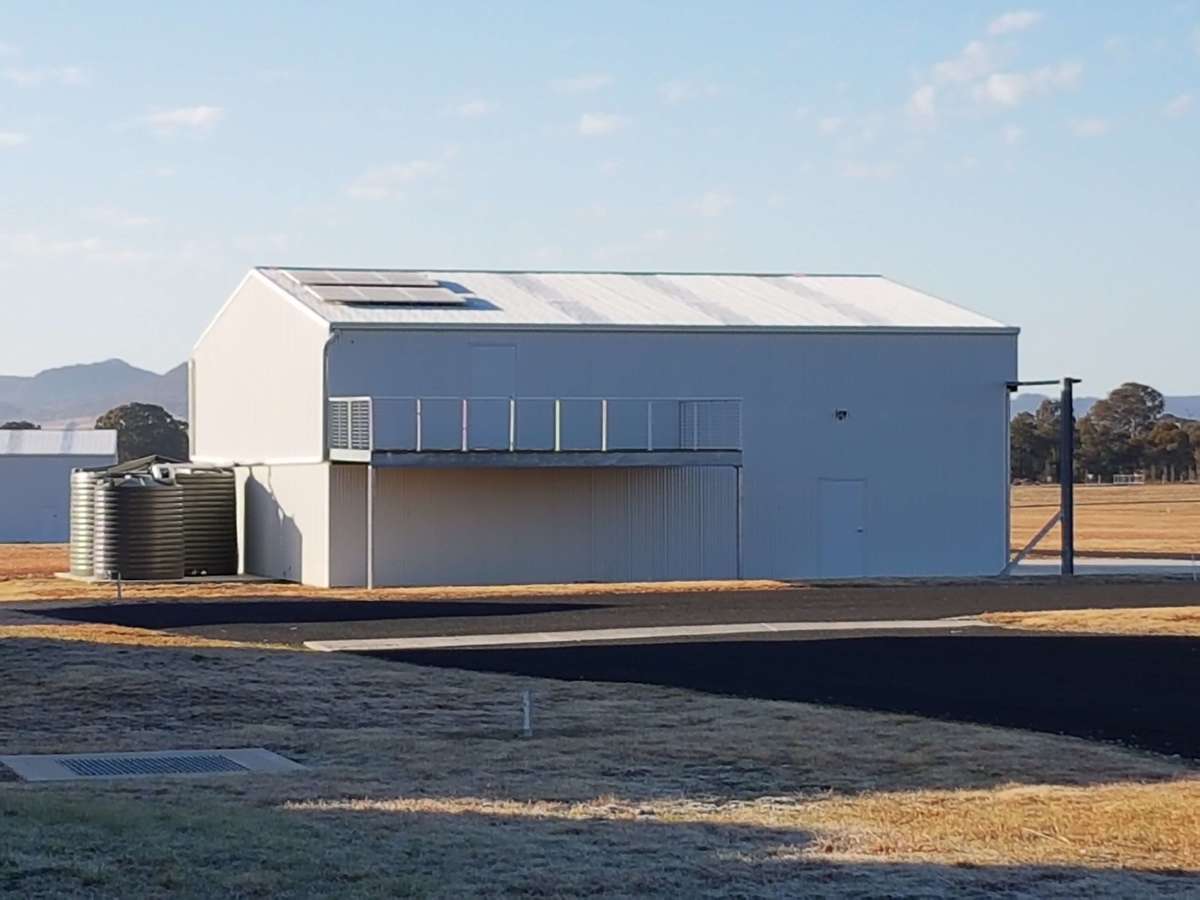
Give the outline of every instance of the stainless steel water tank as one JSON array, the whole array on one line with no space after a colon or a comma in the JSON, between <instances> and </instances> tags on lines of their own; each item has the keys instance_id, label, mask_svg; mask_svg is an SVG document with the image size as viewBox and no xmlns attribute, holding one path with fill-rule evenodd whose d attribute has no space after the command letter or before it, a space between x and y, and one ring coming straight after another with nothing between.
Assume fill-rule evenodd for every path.
<instances>
[{"instance_id":1,"label":"stainless steel water tank","mask_svg":"<svg viewBox=\"0 0 1200 900\"><path fill-rule=\"evenodd\" d=\"M181 485L155 478L147 474L122 476L102 476L94 483L93 568L96 577L106 579L141 580L172 580L182 578L184 573L183 494Z\"/></svg>"},{"instance_id":2,"label":"stainless steel water tank","mask_svg":"<svg viewBox=\"0 0 1200 900\"><path fill-rule=\"evenodd\" d=\"M182 487L183 495L184 563L185 575L232 575L238 572L238 555L236 521L236 481L233 469L211 468L180 465L172 467L176 483Z\"/></svg>"},{"instance_id":3,"label":"stainless steel water tank","mask_svg":"<svg viewBox=\"0 0 1200 900\"><path fill-rule=\"evenodd\" d=\"M69 524L70 534L70 570L72 574L84 576L93 575L94 485L101 474L101 470L91 469L73 469L70 478Z\"/></svg>"}]
</instances>

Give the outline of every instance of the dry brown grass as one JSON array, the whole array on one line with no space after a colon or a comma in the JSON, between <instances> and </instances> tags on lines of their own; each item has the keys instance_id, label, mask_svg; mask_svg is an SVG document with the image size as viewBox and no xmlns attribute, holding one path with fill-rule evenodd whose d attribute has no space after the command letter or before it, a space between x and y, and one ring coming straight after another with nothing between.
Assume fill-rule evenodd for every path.
<instances>
[{"instance_id":1,"label":"dry brown grass","mask_svg":"<svg viewBox=\"0 0 1200 900\"><path fill-rule=\"evenodd\" d=\"M723 698L648 686L561 682L418 667L109 625L0 625L0 753L263 745L311 766L299 777L140 781L42 786L0 781L0 892L31 898L157 897L634 896L960 895L971 892L1119 896L1200 893L1200 772L1178 761L1067 738L811 705ZM130 585L126 597L344 596L348 598L454 598L594 594L597 586L320 592L296 585ZM34 566L61 568L63 550L0 549L0 597L112 599L113 588L49 579ZM537 737L517 738L520 689L535 691ZM729 589L708 584L617 586L621 593Z\"/></svg>"},{"instance_id":2,"label":"dry brown grass","mask_svg":"<svg viewBox=\"0 0 1200 900\"><path fill-rule=\"evenodd\" d=\"M1138 486L1077 486L1075 521L1077 551L1087 553L1182 556L1200 552L1200 484L1153 484ZM1023 547L1049 518L1058 506L1058 485L1019 485L1012 488L1012 540L1015 548ZM1061 547L1057 526L1038 547L1041 552L1057 553Z\"/></svg>"},{"instance_id":3,"label":"dry brown grass","mask_svg":"<svg viewBox=\"0 0 1200 900\"><path fill-rule=\"evenodd\" d=\"M362 799L292 803L285 808L302 811L384 812L414 815L478 815L516 819L592 820L638 822L650 816L673 824L739 826L820 835L816 845L792 851L802 857L813 852L859 858L960 864L1079 865L1147 869L1200 869L1200 779L1161 784L1126 783L1084 787L1016 786L982 790L935 790L873 793L832 797L786 797L728 801L658 800L633 804L612 796L587 802L493 800L486 798L405 798L385 800Z\"/></svg>"},{"instance_id":4,"label":"dry brown grass","mask_svg":"<svg viewBox=\"0 0 1200 900\"><path fill-rule=\"evenodd\" d=\"M0 581L20 577L46 577L60 571L65 571L69 566L67 545L59 544L0 544Z\"/></svg>"},{"instance_id":5,"label":"dry brown grass","mask_svg":"<svg viewBox=\"0 0 1200 900\"><path fill-rule=\"evenodd\" d=\"M214 599L252 596L271 598L321 597L326 599L383 600L463 600L496 598L511 599L659 594L687 594L795 589L794 584L772 580L727 581L546 584L495 586L452 586L362 589L322 589L298 584L265 582L201 583L148 583L126 582L122 587L123 596L130 599ZM109 583L90 583L52 577L54 573L68 569L66 545L0 545L0 601L73 600L112 600L116 593L116 585Z\"/></svg>"},{"instance_id":6,"label":"dry brown grass","mask_svg":"<svg viewBox=\"0 0 1200 900\"><path fill-rule=\"evenodd\" d=\"M1178 607L1156 608L1149 607L1136 609L1093 609L1032 612L1004 612L986 613L981 617L989 623L1028 630L1082 633L1175 636L1200 637L1200 607Z\"/></svg>"},{"instance_id":7,"label":"dry brown grass","mask_svg":"<svg viewBox=\"0 0 1200 900\"><path fill-rule=\"evenodd\" d=\"M40 639L142 647L240 648L287 650L299 651L298 647L277 644L254 642L240 642L117 625L84 623L80 624L68 624L0 625L0 640L13 639Z\"/></svg>"},{"instance_id":8,"label":"dry brown grass","mask_svg":"<svg viewBox=\"0 0 1200 900\"><path fill-rule=\"evenodd\" d=\"M264 745L312 767L298 777L135 781L47 786L0 783L0 890L25 897L230 896L645 896L952 895L1005 891L1046 896L1180 894L1200 890L1197 770L1178 761L1074 739L803 704L732 699L648 686L561 682L408 666L338 655L204 647L138 647L32 639L27 632L0 640L0 748L12 753ZM520 689L535 690L537 736L517 738ZM1191 872L1166 878L1157 869Z\"/></svg>"}]
</instances>

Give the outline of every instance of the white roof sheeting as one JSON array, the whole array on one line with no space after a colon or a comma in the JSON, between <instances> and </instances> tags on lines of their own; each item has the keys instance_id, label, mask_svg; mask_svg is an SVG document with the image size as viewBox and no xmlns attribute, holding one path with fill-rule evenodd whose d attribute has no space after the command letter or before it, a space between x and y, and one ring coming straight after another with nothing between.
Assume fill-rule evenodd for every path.
<instances>
[{"instance_id":1,"label":"white roof sheeting","mask_svg":"<svg viewBox=\"0 0 1200 900\"><path fill-rule=\"evenodd\" d=\"M718 329L722 328L868 330L910 329L995 330L1015 333L1017 329L877 275L717 274L686 274L543 272L419 271L443 288L465 296L461 305L379 304L346 304L322 299L317 292L303 284L310 269L259 268L258 272L331 324L351 326L477 327ZM346 271L361 277L364 270L319 270L323 273ZM393 279L397 270L378 270Z\"/></svg>"},{"instance_id":2,"label":"white roof sheeting","mask_svg":"<svg viewBox=\"0 0 1200 900\"><path fill-rule=\"evenodd\" d=\"M94 430L88 429L66 430L18 430L0 429L0 456L11 455L116 457L117 432L113 430Z\"/></svg>"}]
</instances>

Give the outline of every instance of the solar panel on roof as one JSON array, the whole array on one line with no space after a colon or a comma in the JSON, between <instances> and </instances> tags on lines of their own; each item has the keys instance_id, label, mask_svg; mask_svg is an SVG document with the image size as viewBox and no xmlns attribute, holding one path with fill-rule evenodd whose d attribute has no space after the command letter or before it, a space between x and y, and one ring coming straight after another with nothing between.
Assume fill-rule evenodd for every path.
<instances>
[{"instance_id":1,"label":"solar panel on roof","mask_svg":"<svg viewBox=\"0 0 1200 900\"><path fill-rule=\"evenodd\" d=\"M439 282L423 273L394 270L365 270L343 269L326 270L316 269L305 269L301 270L285 270L289 276L305 286L332 285L376 286L423 288L435 288L439 286Z\"/></svg>"},{"instance_id":2,"label":"solar panel on roof","mask_svg":"<svg viewBox=\"0 0 1200 900\"><path fill-rule=\"evenodd\" d=\"M442 306L465 305L467 295L457 293L441 287L362 286L342 284L338 285L308 285L309 289L323 301L350 304L409 305L433 305Z\"/></svg>"}]
</instances>

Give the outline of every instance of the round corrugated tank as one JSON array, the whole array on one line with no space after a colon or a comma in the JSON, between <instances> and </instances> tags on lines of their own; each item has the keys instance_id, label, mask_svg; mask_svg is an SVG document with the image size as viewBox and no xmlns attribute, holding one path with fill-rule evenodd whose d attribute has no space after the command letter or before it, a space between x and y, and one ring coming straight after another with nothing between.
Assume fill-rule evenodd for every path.
<instances>
[{"instance_id":1,"label":"round corrugated tank","mask_svg":"<svg viewBox=\"0 0 1200 900\"><path fill-rule=\"evenodd\" d=\"M183 489L177 484L164 482L145 475L119 477L101 477L95 484L93 555L94 574L99 578L131 580L172 580L182 578L184 572Z\"/></svg>"},{"instance_id":2,"label":"round corrugated tank","mask_svg":"<svg viewBox=\"0 0 1200 900\"><path fill-rule=\"evenodd\" d=\"M173 466L175 481L182 487L183 495L185 574L190 576L199 575L232 575L238 572L238 555L236 521L236 478L232 469Z\"/></svg>"},{"instance_id":3,"label":"round corrugated tank","mask_svg":"<svg viewBox=\"0 0 1200 900\"><path fill-rule=\"evenodd\" d=\"M69 524L70 542L70 570L73 575L90 576L93 572L94 485L101 474L101 470L73 469L70 478Z\"/></svg>"}]
</instances>

